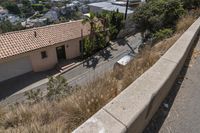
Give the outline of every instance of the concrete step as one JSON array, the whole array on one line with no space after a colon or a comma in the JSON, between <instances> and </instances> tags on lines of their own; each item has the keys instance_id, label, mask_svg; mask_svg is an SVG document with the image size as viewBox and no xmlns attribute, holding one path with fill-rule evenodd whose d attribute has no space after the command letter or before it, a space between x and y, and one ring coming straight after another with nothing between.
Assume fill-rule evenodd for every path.
<instances>
[{"instance_id":1,"label":"concrete step","mask_svg":"<svg viewBox=\"0 0 200 133\"><path fill-rule=\"evenodd\" d=\"M67 69L72 66L76 64L75 63L71 63L67 65L61 67L61 70L63 70Z\"/></svg>"}]
</instances>

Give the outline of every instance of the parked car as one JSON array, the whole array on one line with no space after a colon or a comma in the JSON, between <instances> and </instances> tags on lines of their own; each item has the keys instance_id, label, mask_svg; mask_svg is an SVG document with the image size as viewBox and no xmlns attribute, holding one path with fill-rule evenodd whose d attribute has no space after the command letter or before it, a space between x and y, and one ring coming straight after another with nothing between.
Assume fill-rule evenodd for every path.
<instances>
[{"instance_id":1,"label":"parked car","mask_svg":"<svg viewBox=\"0 0 200 133\"><path fill-rule=\"evenodd\" d=\"M134 57L135 56L131 53L128 54L124 56L114 64L113 71L115 75L116 78L120 80L121 79L122 79L124 74L123 71L125 66L129 63L130 63L130 62Z\"/></svg>"}]
</instances>

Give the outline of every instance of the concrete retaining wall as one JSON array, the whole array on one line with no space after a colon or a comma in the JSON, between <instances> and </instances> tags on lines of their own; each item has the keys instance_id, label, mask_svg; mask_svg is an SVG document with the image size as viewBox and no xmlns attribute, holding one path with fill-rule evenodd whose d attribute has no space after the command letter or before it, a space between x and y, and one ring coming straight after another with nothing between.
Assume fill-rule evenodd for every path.
<instances>
[{"instance_id":1,"label":"concrete retaining wall","mask_svg":"<svg viewBox=\"0 0 200 133\"><path fill-rule=\"evenodd\" d=\"M168 93L184 64L192 45L194 44L194 41L197 37L200 29L200 17L177 41L154 65L129 86L120 94L100 110L79 127L73 133L126 133L124 132L131 133L141 133L144 129Z\"/></svg>"}]
</instances>

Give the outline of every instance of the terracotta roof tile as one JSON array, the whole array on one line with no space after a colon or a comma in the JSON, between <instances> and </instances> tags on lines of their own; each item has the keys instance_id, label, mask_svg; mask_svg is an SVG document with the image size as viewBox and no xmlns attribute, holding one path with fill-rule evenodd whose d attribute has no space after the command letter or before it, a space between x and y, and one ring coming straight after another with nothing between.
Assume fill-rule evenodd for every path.
<instances>
[{"instance_id":1,"label":"terracotta roof tile","mask_svg":"<svg viewBox=\"0 0 200 133\"><path fill-rule=\"evenodd\" d=\"M0 59L1 59L23 53L27 52L41 48L52 45L69 40L75 39L81 37L81 28L83 31L83 36L89 35L90 31L89 24L87 24L83 25L81 21L82 20L78 21L64 23L52 25L36 28L20 31L13 32L7 33L0 35ZM35 35L35 31L36 33L36 38Z\"/></svg>"}]
</instances>

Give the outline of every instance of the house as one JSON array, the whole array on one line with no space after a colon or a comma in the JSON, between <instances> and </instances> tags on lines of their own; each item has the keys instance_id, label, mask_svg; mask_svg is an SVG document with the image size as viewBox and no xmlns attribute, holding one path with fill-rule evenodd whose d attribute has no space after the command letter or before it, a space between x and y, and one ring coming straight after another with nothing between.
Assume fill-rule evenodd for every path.
<instances>
[{"instance_id":1,"label":"house","mask_svg":"<svg viewBox=\"0 0 200 133\"><path fill-rule=\"evenodd\" d=\"M51 10L47 12L43 17L48 19L49 22L54 22L59 20L58 17L58 13L56 11L52 10Z\"/></svg>"},{"instance_id":2,"label":"house","mask_svg":"<svg viewBox=\"0 0 200 133\"><path fill-rule=\"evenodd\" d=\"M1 15L8 14L8 10L4 9L2 9L4 8L0 6L0 13Z\"/></svg>"},{"instance_id":3,"label":"house","mask_svg":"<svg viewBox=\"0 0 200 133\"><path fill-rule=\"evenodd\" d=\"M92 3L99 2L106 1L108 0L78 0L83 3L87 2Z\"/></svg>"},{"instance_id":4,"label":"house","mask_svg":"<svg viewBox=\"0 0 200 133\"><path fill-rule=\"evenodd\" d=\"M31 19L29 18L25 21L21 22L21 24L22 26L27 28L32 27L38 27L47 25L47 18L41 18Z\"/></svg>"},{"instance_id":5,"label":"house","mask_svg":"<svg viewBox=\"0 0 200 133\"><path fill-rule=\"evenodd\" d=\"M30 4L36 4L37 3L36 0L28 0L32 3Z\"/></svg>"},{"instance_id":6,"label":"house","mask_svg":"<svg viewBox=\"0 0 200 133\"><path fill-rule=\"evenodd\" d=\"M84 14L89 12L89 7L87 5L83 5L79 7L79 11L83 13Z\"/></svg>"},{"instance_id":7,"label":"house","mask_svg":"<svg viewBox=\"0 0 200 133\"><path fill-rule=\"evenodd\" d=\"M5 20L7 20L11 22L12 24L16 24L20 22L21 20L22 19L18 16L13 14L7 14Z\"/></svg>"},{"instance_id":8,"label":"house","mask_svg":"<svg viewBox=\"0 0 200 133\"><path fill-rule=\"evenodd\" d=\"M75 21L47 26L30 29L19 31L1 34L0 37L0 82L23 74L31 71L36 72L44 71L53 68L58 63L64 60L72 59L81 55L81 48L80 50L81 45L80 41L82 40L82 37L89 35L90 31L90 25L88 24L83 25L81 20Z\"/></svg>"}]
</instances>

